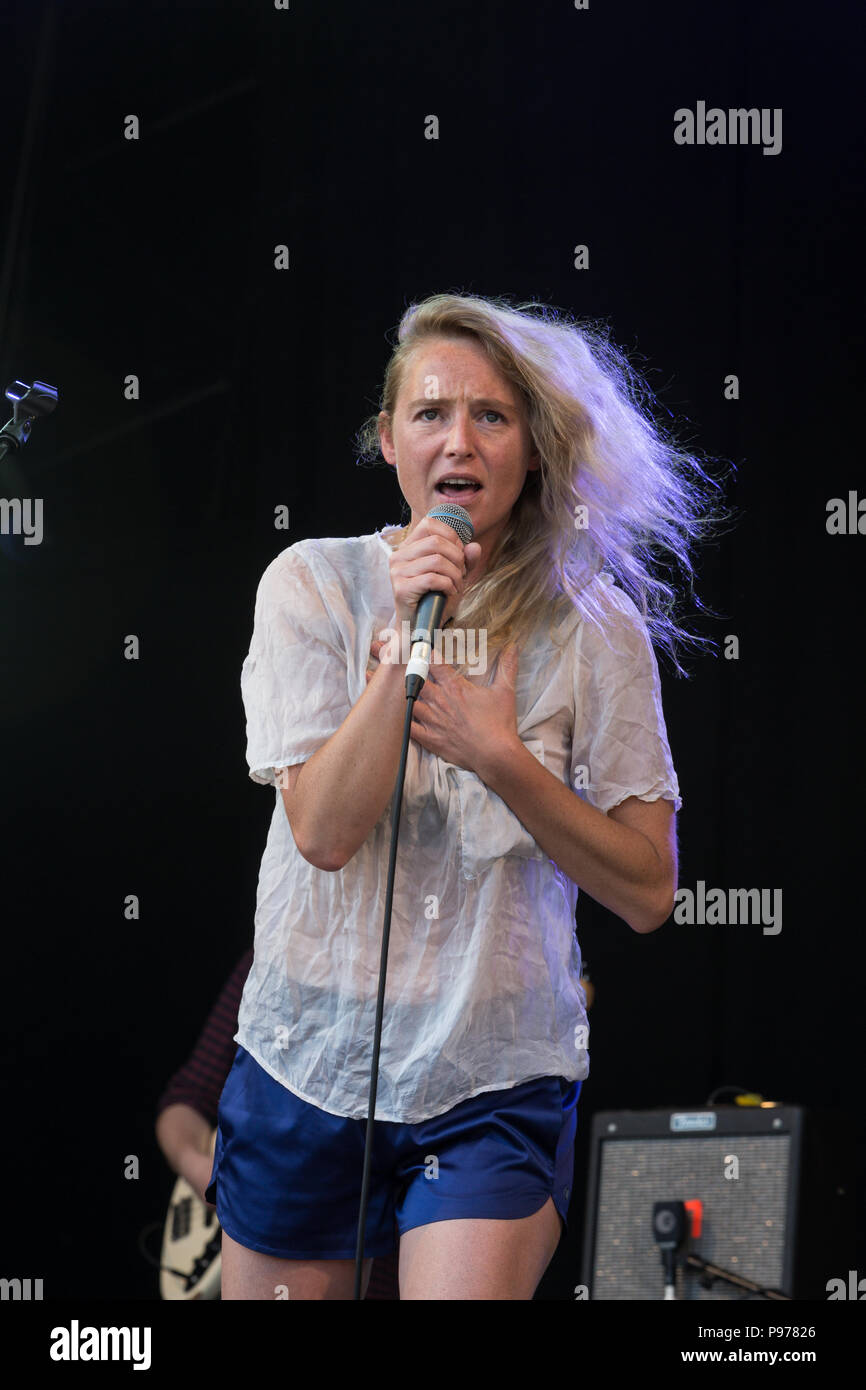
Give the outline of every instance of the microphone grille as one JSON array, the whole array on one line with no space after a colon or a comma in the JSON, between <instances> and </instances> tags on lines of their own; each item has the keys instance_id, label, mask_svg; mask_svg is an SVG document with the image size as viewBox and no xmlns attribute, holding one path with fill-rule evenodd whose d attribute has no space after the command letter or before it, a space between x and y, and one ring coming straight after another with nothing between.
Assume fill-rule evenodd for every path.
<instances>
[{"instance_id":1,"label":"microphone grille","mask_svg":"<svg viewBox=\"0 0 866 1390\"><path fill-rule=\"evenodd\" d=\"M463 544L468 544L474 538L474 525L470 515L466 509L455 503L446 502L436 505L427 513L428 517L440 520L454 529Z\"/></svg>"}]
</instances>

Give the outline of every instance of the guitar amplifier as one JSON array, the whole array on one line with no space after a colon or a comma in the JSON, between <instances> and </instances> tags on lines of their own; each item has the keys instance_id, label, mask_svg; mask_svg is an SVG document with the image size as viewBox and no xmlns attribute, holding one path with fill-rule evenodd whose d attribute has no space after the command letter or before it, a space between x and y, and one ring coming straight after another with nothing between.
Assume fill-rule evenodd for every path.
<instances>
[{"instance_id":1,"label":"guitar amplifier","mask_svg":"<svg viewBox=\"0 0 866 1390\"><path fill-rule=\"evenodd\" d=\"M592 1117L580 1296L594 1300L654 1300L664 1298L663 1266L652 1228L654 1202L701 1202L701 1233L687 1238L685 1247L714 1265L797 1299L827 1299L827 1280L846 1277L856 1261L853 1196L854 1148L849 1125L840 1113L780 1104L765 1109L727 1105L696 1109L601 1112ZM700 1270L677 1266L676 1298L686 1300L739 1300L759 1296L717 1280L706 1288Z\"/></svg>"}]
</instances>

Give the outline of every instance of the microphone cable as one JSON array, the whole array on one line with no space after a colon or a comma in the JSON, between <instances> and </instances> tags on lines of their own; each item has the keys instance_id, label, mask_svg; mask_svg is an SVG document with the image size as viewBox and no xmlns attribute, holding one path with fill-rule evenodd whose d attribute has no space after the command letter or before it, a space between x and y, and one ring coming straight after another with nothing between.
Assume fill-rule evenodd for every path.
<instances>
[{"instance_id":1,"label":"microphone cable","mask_svg":"<svg viewBox=\"0 0 866 1390\"><path fill-rule=\"evenodd\" d=\"M426 595L419 606L406 678L407 701L400 758L392 801L392 823L374 1034L364 1158L356 1250L353 1301L361 1301L364 1240L371 1169L375 1107L378 1085L378 1074L394 883L401 808L414 704L425 681L433 644L433 632L438 626L447 601L446 594L436 592ZM468 511L456 504L443 504L433 507L428 515L452 527L466 546L474 537L474 526ZM429 656L425 651L426 646L431 649Z\"/></svg>"}]
</instances>

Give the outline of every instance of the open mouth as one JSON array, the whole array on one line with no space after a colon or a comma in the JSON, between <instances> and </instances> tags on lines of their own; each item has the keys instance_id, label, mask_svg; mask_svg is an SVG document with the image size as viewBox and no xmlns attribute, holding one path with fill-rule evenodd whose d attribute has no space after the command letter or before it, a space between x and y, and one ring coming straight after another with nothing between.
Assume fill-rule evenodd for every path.
<instances>
[{"instance_id":1,"label":"open mouth","mask_svg":"<svg viewBox=\"0 0 866 1390\"><path fill-rule=\"evenodd\" d=\"M439 483L435 489L438 495L453 500L463 501L479 493L482 489L481 485L476 482L468 481L462 482L450 481L446 479Z\"/></svg>"}]
</instances>

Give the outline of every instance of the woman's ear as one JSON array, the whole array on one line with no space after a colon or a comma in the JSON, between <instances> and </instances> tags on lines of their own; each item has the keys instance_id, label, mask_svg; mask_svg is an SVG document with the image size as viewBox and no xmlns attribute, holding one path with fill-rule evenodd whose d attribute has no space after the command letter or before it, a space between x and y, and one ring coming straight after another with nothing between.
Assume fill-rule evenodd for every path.
<instances>
[{"instance_id":1,"label":"woman's ear","mask_svg":"<svg viewBox=\"0 0 866 1390\"><path fill-rule=\"evenodd\" d=\"M390 418L387 412L383 410L378 415L378 427L381 451L387 463L392 467L396 467L396 457L391 430Z\"/></svg>"}]
</instances>

